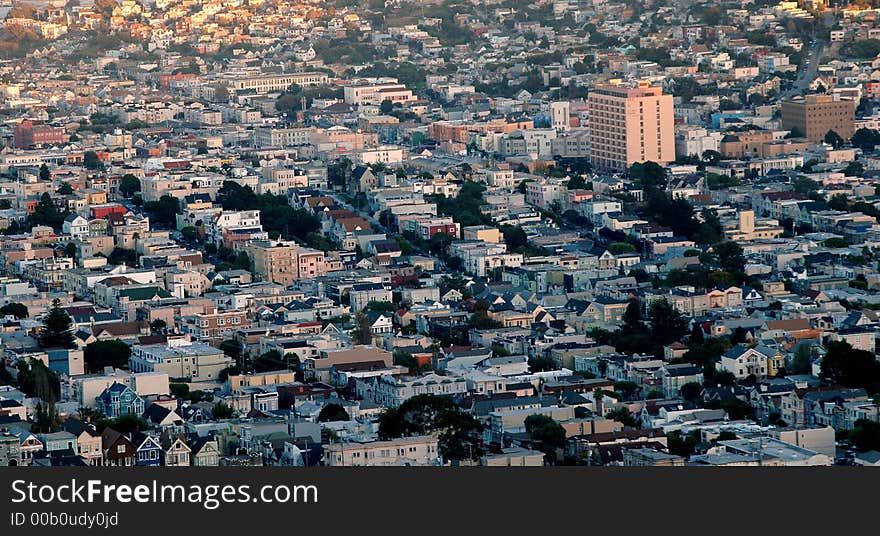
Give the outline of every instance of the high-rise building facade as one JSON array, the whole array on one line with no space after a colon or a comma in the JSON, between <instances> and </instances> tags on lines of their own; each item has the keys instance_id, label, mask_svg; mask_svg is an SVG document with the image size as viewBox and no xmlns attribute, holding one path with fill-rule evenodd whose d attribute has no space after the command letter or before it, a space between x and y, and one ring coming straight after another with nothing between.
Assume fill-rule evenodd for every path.
<instances>
[{"instance_id":1,"label":"high-rise building facade","mask_svg":"<svg viewBox=\"0 0 880 536\"><path fill-rule=\"evenodd\" d=\"M634 87L622 84L606 84L598 86L589 93L588 99L589 121L590 161L597 170L616 171L627 169L631 164L638 162L653 161L663 165L675 160L673 105L673 96L663 94L661 87L651 85L647 82L640 82Z\"/></svg>"},{"instance_id":2,"label":"high-rise building facade","mask_svg":"<svg viewBox=\"0 0 880 536\"><path fill-rule=\"evenodd\" d=\"M850 99L835 99L833 95L821 94L812 94L783 101L781 105L782 125L784 129L792 130L814 142L821 142L829 131L833 131L845 139L850 139L855 132L855 114L856 102Z\"/></svg>"}]
</instances>

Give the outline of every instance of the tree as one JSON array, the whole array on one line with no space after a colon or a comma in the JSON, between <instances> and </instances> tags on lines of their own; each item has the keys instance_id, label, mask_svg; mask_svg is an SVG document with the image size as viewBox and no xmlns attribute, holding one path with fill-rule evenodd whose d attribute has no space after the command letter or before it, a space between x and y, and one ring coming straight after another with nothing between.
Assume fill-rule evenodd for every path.
<instances>
[{"instance_id":1,"label":"tree","mask_svg":"<svg viewBox=\"0 0 880 536\"><path fill-rule=\"evenodd\" d=\"M853 348L850 344L844 341L830 341L826 346L827 354L822 358L821 369L821 377L833 383L852 388L865 388L869 394L880 392L880 364L872 352Z\"/></svg>"},{"instance_id":2,"label":"tree","mask_svg":"<svg viewBox=\"0 0 880 536\"><path fill-rule=\"evenodd\" d=\"M358 312L355 316L355 329L352 334L355 343L363 345L372 344L373 340L373 335L371 329L371 323L369 317L363 312Z\"/></svg>"},{"instance_id":3,"label":"tree","mask_svg":"<svg viewBox=\"0 0 880 536\"><path fill-rule=\"evenodd\" d=\"M151 201L144 204L144 209L150 213L154 222L172 227L176 225L176 216L180 209L179 201L175 197L165 194L157 201Z\"/></svg>"},{"instance_id":4,"label":"tree","mask_svg":"<svg viewBox=\"0 0 880 536\"><path fill-rule=\"evenodd\" d=\"M829 248L842 248L849 247L845 239L837 237L833 237L825 240L822 245Z\"/></svg>"},{"instance_id":5,"label":"tree","mask_svg":"<svg viewBox=\"0 0 880 536\"><path fill-rule=\"evenodd\" d=\"M488 303L484 300L478 300L474 305L471 320L476 329L493 329L501 327L501 323L491 318L488 314Z\"/></svg>"},{"instance_id":6,"label":"tree","mask_svg":"<svg viewBox=\"0 0 880 536\"><path fill-rule=\"evenodd\" d=\"M665 189L667 182L666 171L657 163L652 161L648 161L643 163L633 163L629 170L629 175L631 179L641 184L643 188L650 188Z\"/></svg>"},{"instance_id":7,"label":"tree","mask_svg":"<svg viewBox=\"0 0 880 536\"><path fill-rule=\"evenodd\" d=\"M380 104L380 112L384 115L386 115L390 113L393 109L393 104L391 100L385 99Z\"/></svg>"},{"instance_id":8,"label":"tree","mask_svg":"<svg viewBox=\"0 0 880 536\"><path fill-rule=\"evenodd\" d=\"M51 180L51 172L48 167L46 163L43 163L39 169L39 180L43 181L47 181Z\"/></svg>"},{"instance_id":9,"label":"tree","mask_svg":"<svg viewBox=\"0 0 880 536\"><path fill-rule=\"evenodd\" d=\"M195 227L191 226L185 226L180 231L182 236L184 240L191 242L196 242L198 238L198 231Z\"/></svg>"},{"instance_id":10,"label":"tree","mask_svg":"<svg viewBox=\"0 0 880 536\"><path fill-rule=\"evenodd\" d=\"M857 161L851 161L846 167L843 171L846 176L851 177L862 177L865 171L864 165Z\"/></svg>"},{"instance_id":11,"label":"tree","mask_svg":"<svg viewBox=\"0 0 880 536\"><path fill-rule=\"evenodd\" d=\"M480 437L483 425L471 415L464 412L454 404L450 397L431 395L417 395L406 400L397 408L386 409L380 416L378 436L383 440L411 436L438 433L439 451L444 458L454 460L472 459L477 461L485 452Z\"/></svg>"},{"instance_id":12,"label":"tree","mask_svg":"<svg viewBox=\"0 0 880 536\"><path fill-rule=\"evenodd\" d=\"M865 419L859 419L854 423L854 427L849 435L849 439L856 448L861 451L880 450L880 423Z\"/></svg>"},{"instance_id":13,"label":"tree","mask_svg":"<svg viewBox=\"0 0 880 536\"><path fill-rule=\"evenodd\" d=\"M234 264L235 267L242 270L250 270L251 266L251 262L250 258L247 253L243 249L237 253L236 258Z\"/></svg>"},{"instance_id":14,"label":"tree","mask_svg":"<svg viewBox=\"0 0 880 536\"><path fill-rule=\"evenodd\" d=\"M828 200L828 205L831 209L841 211L848 211L849 205L849 200L847 194L836 194Z\"/></svg>"},{"instance_id":15,"label":"tree","mask_svg":"<svg viewBox=\"0 0 880 536\"><path fill-rule=\"evenodd\" d=\"M812 350L809 344L804 344L802 343L796 347L791 363L788 368L790 369L790 374L807 374L811 371Z\"/></svg>"},{"instance_id":16,"label":"tree","mask_svg":"<svg viewBox=\"0 0 880 536\"><path fill-rule=\"evenodd\" d=\"M633 397L639 390L639 386L635 382L629 381L618 381L614 383L614 391L619 394L625 399L629 399Z\"/></svg>"},{"instance_id":17,"label":"tree","mask_svg":"<svg viewBox=\"0 0 880 536\"><path fill-rule=\"evenodd\" d=\"M546 371L558 370L559 367L554 359L548 356L542 356L538 355L529 357L527 362L530 372L534 373Z\"/></svg>"},{"instance_id":18,"label":"tree","mask_svg":"<svg viewBox=\"0 0 880 536\"><path fill-rule=\"evenodd\" d=\"M613 344L618 351L625 353L647 352L653 349L653 344L651 340L650 333L642 317L642 310L641 303L636 299L632 299L628 304L622 318L623 322L613 338Z\"/></svg>"},{"instance_id":19,"label":"tree","mask_svg":"<svg viewBox=\"0 0 880 536\"><path fill-rule=\"evenodd\" d=\"M669 453L678 456L689 457L694 454L696 447L700 442L700 433L698 429L683 436L680 431L671 431L666 434Z\"/></svg>"},{"instance_id":20,"label":"tree","mask_svg":"<svg viewBox=\"0 0 880 536\"><path fill-rule=\"evenodd\" d=\"M608 251L614 255L627 254L632 253L636 253L636 248L632 244L625 242L614 242L608 246Z\"/></svg>"},{"instance_id":21,"label":"tree","mask_svg":"<svg viewBox=\"0 0 880 536\"><path fill-rule=\"evenodd\" d=\"M551 464L556 462L557 457L556 450L565 446L566 440L566 434L565 430L561 425L551 418L545 415L536 414L526 417L524 423L525 429L532 439L534 441L540 442L539 450L543 452Z\"/></svg>"},{"instance_id":22,"label":"tree","mask_svg":"<svg viewBox=\"0 0 880 536\"><path fill-rule=\"evenodd\" d=\"M128 434L135 432L143 431L149 429L149 424L139 416L134 414L125 414L114 420L108 422L105 427L110 428L124 434Z\"/></svg>"},{"instance_id":23,"label":"tree","mask_svg":"<svg viewBox=\"0 0 880 536\"><path fill-rule=\"evenodd\" d=\"M188 385L183 383L169 383L169 389L171 393L175 398L180 399L188 399L190 394L190 390Z\"/></svg>"},{"instance_id":24,"label":"tree","mask_svg":"<svg viewBox=\"0 0 880 536\"><path fill-rule=\"evenodd\" d=\"M167 322L161 319L156 319L150 323L151 332L156 333L160 333L164 332L167 328Z\"/></svg>"},{"instance_id":25,"label":"tree","mask_svg":"<svg viewBox=\"0 0 880 536\"><path fill-rule=\"evenodd\" d=\"M135 176L131 174L124 174L120 180L119 187L118 186L120 192L124 197L129 198L137 192L140 192L142 187L139 179Z\"/></svg>"},{"instance_id":26,"label":"tree","mask_svg":"<svg viewBox=\"0 0 880 536\"><path fill-rule=\"evenodd\" d=\"M91 343L84 348L83 357L88 371L95 373L101 372L108 366L121 369L128 369L128 361L131 354L131 349L129 345L119 340L108 340L104 341L98 341Z\"/></svg>"},{"instance_id":27,"label":"tree","mask_svg":"<svg viewBox=\"0 0 880 536\"><path fill-rule=\"evenodd\" d=\"M56 193L60 195L70 195L73 193L73 189L69 183L67 182L62 182L59 188Z\"/></svg>"},{"instance_id":28,"label":"tree","mask_svg":"<svg viewBox=\"0 0 880 536\"><path fill-rule=\"evenodd\" d=\"M220 420L232 418L234 414L233 408L224 402L220 401L220 402L215 403L212 409L212 415L215 420Z\"/></svg>"},{"instance_id":29,"label":"tree","mask_svg":"<svg viewBox=\"0 0 880 536\"><path fill-rule=\"evenodd\" d=\"M605 415L606 418L622 423L624 426L632 428L639 428L639 423L628 407L622 405L621 407L614 409L608 411Z\"/></svg>"},{"instance_id":30,"label":"tree","mask_svg":"<svg viewBox=\"0 0 880 536\"><path fill-rule=\"evenodd\" d=\"M252 364L254 372L267 372L280 370L284 370L288 368L283 356L280 351L272 349L265 352L255 359L254 359Z\"/></svg>"},{"instance_id":31,"label":"tree","mask_svg":"<svg viewBox=\"0 0 880 536\"><path fill-rule=\"evenodd\" d=\"M833 130L829 130L824 137L824 142L830 145L835 149L838 149L844 145L845 141L838 133Z\"/></svg>"},{"instance_id":32,"label":"tree","mask_svg":"<svg viewBox=\"0 0 880 536\"><path fill-rule=\"evenodd\" d=\"M651 324L651 331L654 344L658 346L663 346L679 340L688 332L688 322L685 316L681 313L667 300L663 299L652 302L649 308L649 317Z\"/></svg>"},{"instance_id":33,"label":"tree","mask_svg":"<svg viewBox=\"0 0 880 536\"><path fill-rule=\"evenodd\" d=\"M52 198L48 192L44 192L41 196L39 201L36 206L33 213L27 218L32 225L45 225L51 227L57 231L61 230L66 214L59 211Z\"/></svg>"},{"instance_id":34,"label":"tree","mask_svg":"<svg viewBox=\"0 0 880 536\"><path fill-rule=\"evenodd\" d=\"M103 164L95 151L86 151L83 155L83 166L90 170L98 170L103 168Z\"/></svg>"},{"instance_id":35,"label":"tree","mask_svg":"<svg viewBox=\"0 0 880 536\"><path fill-rule=\"evenodd\" d=\"M224 354L236 359L240 357L243 349L240 343L233 339L226 339L220 343L219 348Z\"/></svg>"},{"instance_id":36,"label":"tree","mask_svg":"<svg viewBox=\"0 0 880 536\"><path fill-rule=\"evenodd\" d=\"M690 382L681 386L680 393L683 399L687 401L693 402L699 399L703 388L702 384L694 382Z\"/></svg>"},{"instance_id":37,"label":"tree","mask_svg":"<svg viewBox=\"0 0 880 536\"><path fill-rule=\"evenodd\" d=\"M800 128L796 127L792 127L789 131L789 133L784 136L785 139L804 138L805 136L804 132Z\"/></svg>"},{"instance_id":38,"label":"tree","mask_svg":"<svg viewBox=\"0 0 880 536\"><path fill-rule=\"evenodd\" d=\"M73 349L77 347L74 338L72 328L72 321L69 315L61 307L60 300L56 298L52 302L51 307L43 322L43 327L39 339L40 346L44 348L59 348Z\"/></svg>"},{"instance_id":39,"label":"tree","mask_svg":"<svg viewBox=\"0 0 880 536\"><path fill-rule=\"evenodd\" d=\"M502 225L501 229L505 243L510 251L514 251L521 248L528 246L528 239L526 234L522 227L518 225L517 226L509 225Z\"/></svg>"},{"instance_id":40,"label":"tree","mask_svg":"<svg viewBox=\"0 0 880 536\"><path fill-rule=\"evenodd\" d=\"M53 404L60 397L60 382L56 373L52 371L39 359L22 360L17 361L16 368L18 370L17 381L18 387L25 395L38 398L48 403Z\"/></svg>"},{"instance_id":41,"label":"tree","mask_svg":"<svg viewBox=\"0 0 880 536\"><path fill-rule=\"evenodd\" d=\"M318 416L318 422L323 422L346 421L350 420L350 416L341 404L331 403L323 407Z\"/></svg>"},{"instance_id":42,"label":"tree","mask_svg":"<svg viewBox=\"0 0 880 536\"><path fill-rule=\"evenodd\" d=\"M855 132L850 141L853 146L862 149L863 152L870 153L874 151L876 145L880 145L880 131L866 128L860 128Z\"/></svg>"},{"instance_id":43,"label":"tree","mask_svg":"<svg viewBox=\"0 0 880 536\"><path fill-rule=\"evenodd\" d=\"M18 319L28 318L29 314L28 307L23 304L15 302L11 302L0 307L0 313L4 316L11 315Z\"/></svg>"},{"instance_id":44,"label":"tree","mask_svg":"<svg viewBox=\"0 0 880 536\"><path fill-rule=\"evenodd\" d=\"M745 278L745 259L742 247L734 241L724 241L713 246L709 259L711 265L716 269L724 273L729 274L733 282L742 282Z\"/></svg>"},{"instance_id":45,"label":"tree","mask_svg":"<svg viewBox=\"0 0 880 536\"><path fill-rule=\"evenodd\" d=\"M587 184L583 176L579 175L574 175L568 182L566 186L568 190L587 189Z\"/></svg>"}]
</instances>

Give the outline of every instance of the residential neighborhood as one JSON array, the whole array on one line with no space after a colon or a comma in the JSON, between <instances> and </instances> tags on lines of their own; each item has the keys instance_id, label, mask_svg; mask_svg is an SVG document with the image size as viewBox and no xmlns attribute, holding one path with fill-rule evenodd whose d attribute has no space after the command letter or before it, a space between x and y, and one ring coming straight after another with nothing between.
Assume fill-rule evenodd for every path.
<instances>
[{"instance_id":1,"label":"residential neighborhood","mask_svg":"<svg viewBox=\"0 0 880 536\"><path fill-rule=\"evenodd\" d=\"M0 0L0 466L292 466L581 467L654 466L876 466L880 460L880 6L868 1L680 0L430 0L276 0Z\"/></svg>"}]
</instances>

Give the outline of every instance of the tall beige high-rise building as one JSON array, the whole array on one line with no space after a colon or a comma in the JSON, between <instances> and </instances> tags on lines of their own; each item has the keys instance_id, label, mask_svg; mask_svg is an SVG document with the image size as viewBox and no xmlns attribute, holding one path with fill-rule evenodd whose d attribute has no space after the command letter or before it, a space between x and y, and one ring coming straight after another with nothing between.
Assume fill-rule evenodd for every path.
<instances>
[{"instance_id":1,"label":"tall beige high-rise building","mask_svg":"<svg viewBox=\"0 0 880 536\"><path fill-rule=\"evenodd\" d=\"M673 104L673 96L663 94L661 86L652 86L647 82L639 82L635 87L620 83L599 85L590 92L588 98L590 155L591 164L599 171L617 171L626 169L632 164L638 162L653 161L663 165L675 160Z\"/></svg>"}]
</instances>

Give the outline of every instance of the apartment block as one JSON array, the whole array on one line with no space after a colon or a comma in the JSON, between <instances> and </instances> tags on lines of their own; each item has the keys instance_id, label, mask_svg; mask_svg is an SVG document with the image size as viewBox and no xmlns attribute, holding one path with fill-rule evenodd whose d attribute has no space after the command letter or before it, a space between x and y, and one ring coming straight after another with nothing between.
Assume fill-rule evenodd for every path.
<instances>
[{"instance_id":1,"label":"apartment block","mask_svg":"<svg viewBox=\"0 0 880 536\"><path fill-rule=\"evenodd\" d=\"M651 86L646 82L639 82L635 88L620 83L599 85L590 93L588 99L590 134L591 162L597 169L613 171L626 169L635 162L654 161L662 165L675 160L674 136L673 99L671 95L664 95L661 87Z\"/></svg>"}]
</instances>

